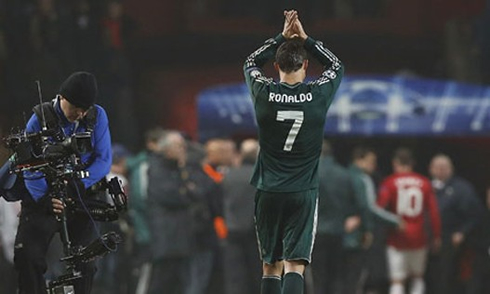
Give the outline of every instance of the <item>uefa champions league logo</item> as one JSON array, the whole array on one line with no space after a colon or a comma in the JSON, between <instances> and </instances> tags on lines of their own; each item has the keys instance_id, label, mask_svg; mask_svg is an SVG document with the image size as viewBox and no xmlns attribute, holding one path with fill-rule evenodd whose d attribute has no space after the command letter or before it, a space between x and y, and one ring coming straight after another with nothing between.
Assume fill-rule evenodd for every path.
<instances>
[{"instance_id":1,"label":"uefa champions league logo","mask_svg":"<svg viewBox=\"0 0 490 294\"><path fill-rule=\"evenodd\" d=\"M385 132L398 132L401 118L412 118L422 116L426 113L426 108L422 101L422 95L415 91L405 88L399 83L374 80L355 80L355 81L343 83L336 96L335 101L328 113L328 117L338 119L338 132L350 132L352 128L352 120L368 121L381 120L385 122Z\"/></svg>"},{"instance_id":2,"label":"uefa champions league logo","mask_svg":"<svg viewBox=\"0 0 490 294\"><path fill-rule=\"evenodd\" d=\"M327 120L324 134L372 135L376 134L385 135L488 135L490 131L490 88L447 81L440 81L399 76L345 77L327 114ZM217 86L206 90L199 96L199 128L206 136L231 135L235 133L255 133L257 124L255 118L253 101L245 84Z\"/></svg>"}]
</instances>

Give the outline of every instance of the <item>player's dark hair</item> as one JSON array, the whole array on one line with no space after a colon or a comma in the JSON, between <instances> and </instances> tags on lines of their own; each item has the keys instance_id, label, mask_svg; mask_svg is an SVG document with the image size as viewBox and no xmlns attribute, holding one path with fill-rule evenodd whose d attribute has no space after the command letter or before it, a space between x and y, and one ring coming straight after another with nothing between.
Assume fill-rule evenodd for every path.
<instances>
[{"instance_id":1,"label":"player's dark hair","mask_svg":"<svg viewBox=\"0 0 490 294\"><path fill-rule=\"evenodd\" d=\"M361 159L364 159L368 154L373 153L373 154L375 153L373 149L367 147L361 146L359 146L354 149L352 153L352 159L353 161Z\"/></svg>"},{"instance_id":2,"label":"player's dark hair","mask_svg":"<svg viewBox=\"0 0 490 294\"><path fill-rule=\"evenodd\" d=\"M394 160L398 161L401 165L408 166L412 166L414 165L414 161L412 153L408 148L398 148L395 152L393 157L393 161Z\"/></svg>"},{"instance_id":3,"label":"player's dark hair","mask_svg":"<svg viewBox=\"0 0 490 294\"><path fill-rule=\"evenodd\" d=\"M298 70L303 66L303 62L307 59L307 53L304 47L304 41L299 38L295 38L284 41L284 43L280 45L276 53L276 62L281 70L286 73L294 72Z\"/></svg>"}]
</instances>

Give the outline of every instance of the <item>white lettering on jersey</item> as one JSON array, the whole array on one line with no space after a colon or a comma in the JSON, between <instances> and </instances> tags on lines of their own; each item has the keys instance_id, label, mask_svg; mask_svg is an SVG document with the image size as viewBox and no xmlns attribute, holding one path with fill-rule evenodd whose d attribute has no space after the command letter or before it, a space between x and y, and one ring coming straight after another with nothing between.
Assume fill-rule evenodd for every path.
<instances>
[{"instance_id":1,"label":"white lettering on jersey","mask_svg":"<svg viewBox=\"0 0 490 294\"><path fill-rule=\"evenodd\" d=\"M397 187L397 214L402 216L415 217L419 216L422 212L423 208L423 193L421 188L424 182L419 179L410 177L404 178L399 178L395 180L395 184Z\"/></svg>"},{"instance_id":2,"label":"white lettering on jersey","mask_svg":"<svg viewBox=\"0 0 490 294\"><path fill-rule=\"evenodd\" d=\"M298 94L294 95L278 94L272 92L270 93L269 94L269 102L284 103L296 103L311 102L313 99L311 92Z\"/></svg>"}]
</instances>

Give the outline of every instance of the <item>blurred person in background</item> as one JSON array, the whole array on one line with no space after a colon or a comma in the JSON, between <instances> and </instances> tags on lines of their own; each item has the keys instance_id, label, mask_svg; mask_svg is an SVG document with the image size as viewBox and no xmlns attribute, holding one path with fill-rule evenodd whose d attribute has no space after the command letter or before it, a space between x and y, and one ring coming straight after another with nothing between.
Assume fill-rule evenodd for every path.
<instances>
[{"instance_id":1,"label":"blurred person in background","mask_svg":"<svg viewBox=\"0 0 490 294\"><path fill-rule=\"evenodd\" d=\"M131 156L131 154L127 148L123 145L115 142L112 146L112 151L113 159L110 171L106 178L109 180L114 177L118 177L122 187L127 194L130 186L127 176L127 158Z\"/></svg>"},{"instance_id":2,"label":"blurred person in background","mask_svg":"<svg viewBox=\"0 0 490 294\"><path fill-rule=\"evenodd\" d=\"M220 168L225 175L228 171L231 167L235 167L241 164L241 156L237 150L237 146L235 142L233 140L229 139L225 139L224 141L223 139L223 150L224 154L222 156L224 159L222 164Z\"/></svg>"},{"instance_id":3,"label":"blurred person in background","mask_svg":"<svg viewBox=\"0 0 490 294\"><path fill-rule=\"evenodd\" d=\"M470 241L473 245L475 254L472 266L473 274L470 280L466 294L479 294L490 293L490 228L490 187L487 187L486 194L484 199L485 203L485 208L481 220L478 224Z\"/></svg>"},{"instance_id":4,"label":"blurred person in background","mask_svg":"<svg viewBox=\"0 0 490 294\"><path fill-rule=\"evenodd\" d=\"M131 32L133 29L133 22L128 17L124 10L123 2L119 0L108 0L105 7L106 11L101 21L101 26L102 42L104 49L105 64L109 66L107 69L109 74L112 73L117 75L113 77L114 82L124 83L129 71L126 54L127 48L127 42Z\"/></svg>"},{"instance_id":5,"label":"blurred person in background","mask_svg":"<svg viewBox=\"0 0 490 294\"><path fill-rule=\"evenodd\" d=\"M371 190L375 188L369 175L375 171L377 158L375 153L370 149L363 147L357 147L353 150L352 157L352 162L348 169L353 183L356 206L352 213L352 216L347 219L344 226L346 234L343 239L343 245L341 269L341 280L339 284L339 293L354 294L362 291L367 276L365 273L365 262L367 250L371 245L373 236L372 233L374 227L373 216L370 210L369 201Z\"/></svg>"},{"instance_id":6,"label":"blurred person in background","mask_svg":"<svg viewBox=\"0 0 490 294\"><path fill-rule=\"evenodd\" d=\"M129 192L131 199L129 207L129 216L134 229L133 242L133 267L134 285L131 285L131 291L136 291L137 294L142 294L146 293L150 280L151 266L150 241L151 243L148 214L148 173L149 165L148 161L150 156L158 151L158 142L166 132L160 127L155 127L145 132L145 149L134 156L127 159L127 165L129 180L131 184Z\"/></svg>"},{"instance_id":7,"label":"blurred person in background","mask_svg":"<svg viewBox=\"0 0 490 294\"><path fill-rule=\"evenodd\" d=\"M223 167L230 166L232 159L229 155L234 154L227 149L230 147L228 140L220 139L211 139L205 143L206 156L203 161L201 166L196 169L191 170L191 175L195 188L194 193L195 197L191 207L193 230L193 234L196 241L194 250L190 258L190 280L187 285L186 294L223 293L221 258L220 240L226 239L228 232L224 217L223 206L223 197L222 182L225 175L219 170Z\"/></svg>"},{"instance_id":8,"label":"blurred person in background","mask_svg":"<svg viewBox=\"0 0 490 294\"><path fill-rule=\"evenodd\" d=\"M199 169L202 165L202 163L206 155L205 147L201 143L194 141L190 138L186 138L187 146L187 155L186 166L190 168L197 168Z\"/></svg>"},{"instance_id":9,"label":"blurred person in background","mask_svg":"<svg viewBox=\"0 0 490 294\"><path fill-rule=\"evenodd\" d=\"M434 193L429 179L413 171L414 161L411 151L401 147L395 153L392 162L394 174L386 178L381 185L379 193L378 205L399 216L403 220L400 226L390 229L387 241L388 246L387 251L388 266L391 283L390 294L404 294L406 279L412 279L410 294L425 294L425 283L423 278L426 267L427 256L430 245L425 230L425 215L429 215L432 232L433 248L438 251L441 243L440 236L440 218Z\"/></svg>"},{"instance_id":10,"label":"blurred person in background","mask_svg":"<svg viewBox=\"0 0 490 294\"><path fill-rule=\"evenodd\" d=\"M353 181L356 204L354 215L348 218L345 225L346 233L343 244L344 248L342 272L343 279L340 284L341 293L356 293L359 291L363 291L366 286L370 268L367 263L369 258L378 261L382 260L377 256L370 256L373 242L373 234L375 227L374 220L379 220L381 224L388 224L394 226L400 226L402 221L398 216L382 209L376 205L376 187L372 177L377 167L377 154L371 149L363 146L355 147L352 153L352 163L349 167L349 171Z\"/></svg>"},{"instance_id":11,"label":"blurred person in background","mask_svg":"<svg viewBox=\"0 0 490 294\"><path fill-rule=\"evenodd\" d=\"M148 154L148 218L151 238L152 268L151 280L148 294L159 294L163 293L176 294L183 294L185 286L189 284L191 277L189 273L189 259L193 240L191 230L190 207L192 199L191 191L194 187L190 181L189 174L185 169L186 147L184 138L177 131L166 131L158 141L157 152Z\"/></svg>"},{"instance_id":12,"label":"blurred person in background","mask_svg":"<svg viewBox=\"0 0 490 294\"><path fill-rule=\"evenodd\" d=\"M467 248L465 240L478 224L482 209L475 192L474 188L470 182L454 174L454 167L451 159L447 155L439 154L432 158L429 168L429 171L432 178L432 186L436 194L441 217L442 231L442 242L439 254L432 256L429 262L429 270L428 274L429 282L429 292L436 294L459 294L465 292L464 280L469 278L464 276L469 273L461 272L461 266L468 262L464 257Z\"/></svg>"},{"instance_id":13,"label":"blurred person in background","mask_svg":"<svg viewBox=\"0 0 490 294\"><path fill-rule=\"evenodd\" d=\"M14 258L14 243L19 219L18 215L21 209L20 202L6 202L0 195L0 286L0 294L10 294L16 292L16 280L13 260Z\"/></svg>"},{"instance_id":14,"label":"blurred person in background","mask_svg":"<svg viewBox=\"0 0 490 294\"><path fill-rule=\"evenodd\" d=\"M261 266L258 260L258 254L254 226L254 201L255 189L249 182L258 153L258 142L254 139L247 139L241 143L240 150L240 165L230 169L223 181L224 215L228 229L228 236L225 248L224 266L225 282L225 293L244 294L255 293L259 293L260 289L260 274Z\"/></svg>"},{"instance_id":15,"label":"blurred person in background","mask_svg":"<svg viewBox=\"0 0 490 294\"><path fill-rule=\"evenodd\" d=\"M354 228L350 223L357 222L358 216L352 216L357 209L357 205L354 190L353 182L348 170L336 162L333 156L332 147L328 141L324 139L322 147L322 154L319 165L319 184L318 226L313 256L312 268L315 293L330 294L337 294L336 289L339 287L342 263L342 248L344 233L350 233ZM350 217L355 218L354 222Z\"/></svg>"}]
</instances>

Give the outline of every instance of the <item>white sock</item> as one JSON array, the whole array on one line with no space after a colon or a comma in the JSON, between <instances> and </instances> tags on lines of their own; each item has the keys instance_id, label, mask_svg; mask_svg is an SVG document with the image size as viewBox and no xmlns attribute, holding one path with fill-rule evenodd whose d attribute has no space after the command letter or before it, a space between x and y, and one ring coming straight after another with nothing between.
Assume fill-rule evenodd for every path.
<instances>
[{"instance_id":1,"label":"white sock","mask_svg":"<svg viewBox=\"0 0 490 294\"><path fill-rule=\"evenodd\" d=\"M419 277L420 278L414 278L412 282L410 294L424 294L425 292L425 283L423 279Z\"/></svg>"},{"instance_id":2,"label":"white sock","mask_svg":"<svg viewBox=\"0 0 490 294\"><path fill-rule=\"evenodd\" d=\"M392 283L391 285L389 294L404 294L405 292L404 285L401 283Z\"/></svg>"}]
</instances>

